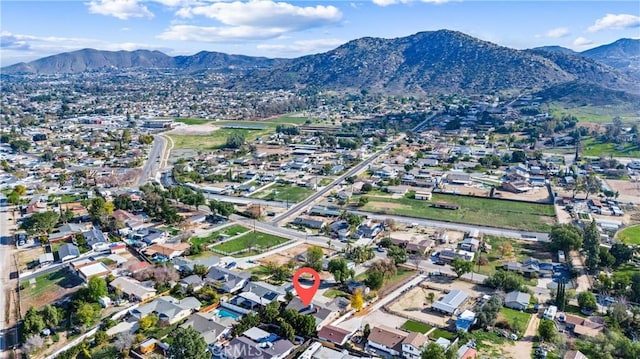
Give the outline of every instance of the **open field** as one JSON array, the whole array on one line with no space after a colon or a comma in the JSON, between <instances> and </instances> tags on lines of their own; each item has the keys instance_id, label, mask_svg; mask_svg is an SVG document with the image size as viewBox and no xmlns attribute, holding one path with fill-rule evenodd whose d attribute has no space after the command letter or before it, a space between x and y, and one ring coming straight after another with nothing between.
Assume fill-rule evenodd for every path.
<instances>
[{"instance_id":1,"label":"open field","mask_svg":"<svg viewBox=\"0 0 640 359\"><path fill-rule=\"evenodd\" d=\"M426 289L422 287L415 287L400 297L400 299L394 302L389 308L395 312L400 313L411 318L443 327L447 326L451 317L438 312L432 311L430 310L431 304L428 304L427 297L430 292L434 293L436 301L444 297L444 293L436 290Z\"/></svg>"},{"instance_id":2,"label":"open field","mask_svg":"<svg viewBox=\"0 0 640 359\"><path fill-rule=\"evenodd\" d=\"M614 117L619 116L623 122L632 122L638 119L638 117L634 110L630 107L621 105L615 106L572 106L561 103L553 103L549 105L549 109L552 115L557 117L561 117L565 115L571 115L576 117L580 122L597 123L612 123Z\"/></svg>"},{"instance_id":3,"label":"open field","mask_svg":"<svg viewBox=\"0 0 640 359\"><path fill-rule=\"evenodd\" d=\"M226 140L231 134L238 133L242 134L248 142L253 142L259 137L272 133L273 132L270 128L253 130L247 129L218 128L220 129L215 129L208 134L196 135L190 135L174 134L168 131L167 135L174 141L174 149L187 149L210 150L219 149L225 144Z\"/></svg>"},{"instance_id":4,"label":"open field","mask_svg":"<svg viewBox=\"0 0 640 359\"><path fill-rule=\"evenodd\" d=\"M270 262L274 262L280 265L284 265L292 260L296 260L296 257L301 254L306 252L313 245L307 244L300 244L291 248L283 249L283 250L263 258L259 260L259 262L265 264ZM323 247L323 254L328 255L333 252Z\"/></svg>"},{"instance_id":5,"label":"open field","mask_svg":"<svg viewBox=\"0 0 640 359\"><path fill-rule=\"evenodd\" d=\"M607 157L611 156L616 157L631 157L640 158L640 150L637 145L630 143L619 144L611 143L603 143L594 138L588 138L582 141L582 153L584 156ZM618 146L622 146L619 149Z\"/></svg>"},{"instance_id":6,"label":"open field","mask_svg":"<svg viewBox=\"0 0 640 359\"><path fill-rule=\"evenodd\" d=\"M622 231L618 233L617 238L627 244L631 244L640 245L640 225L636 225L634 226L628 227L622 230Z\"/></svg>"},{"instance_id":7,"label":"open field","mask_svg":"<svg viewBox=\"0 0 640 359\"><path fill-rule=\"evenodd\" d=\"M183 123L187 125L201 125L211 121L212 120L193 118L178 118L173 121L176 122Z\"/></svg>"},{"instance_id":8,"label":"open field","mask_svg":"<svg viewBox=\"0 0 640 359\"><path fill-rule=\"evenodd\" d=\"M345 292L335 289L327 289L322 295L328 298L333 298L341 296L342 297L348 298L349 296L349 294Z\"/></svg>"},{"instance_id":9,"label":"open field","mask_svg":"<svg viewBox=\"0 0 640 359\"><path fill-rule=\"evenodd\" d=\"M303 200L312 194L314 190L308 188L295 185L280 184L278 183L263 190L250 195L251 198L259 198L267 200L286 201L294 203L299 202Z\"/></svg>"},{"instance_id":10,"label":"open field","mask_svg":"<svg viewBox=\"0 0 640 359\"><path fill-rule=\"evenodd\" d=\"M35 277L35 285L30 285L29 281L21 283L24 288L21 292L22 311L26 311L31 305L39 308L45 304L54 302L60 299L66 295L76 291L82 283L81 279L66 269L60 269L60 270Z\"/></svg>"},{"instance_id":11,"label":"open field","mask_svg":"<svg viewBox=\"0 0 640 359\"><path fill-rule=\"evenodd\" d=\"M190 240L192 244L200 244L213 243L219 240L221 235L225 236L232 237L239 234L244 233L249 231L249 228L243 226L238 224L233 224L222 229L211 233L205 237L192 237Z\"/></svg>"},{"instance_id":12,"label":"open field","mask_svg":"<svg viewBox=\"0 0 640 359\"><path fill-rule=\"evenodd\" d=\"M412 320L407 320L402 326L401 328L412 332L418 332L424 334L431 330L433 327L423 323L414 321Z\"/></svg>"},{"instance_id":13,"label":"open field","mask_svg":"<svg viewBox=\"0 0 640 359\"><path fill-rule=\"evenodd\" d=\"M255 231L255 232L247 233L239 237L212 247L217 250L229 253L233 253L248 248L255 248L266 249L289 241L289 239L269 234ZM237 257L253 255L252 250L241 254Z\"/></svg>"},{"instance_id":14,"label":"open field","mask_svg":"<svg viewBox=\"0 0 640 359\"><path fill-rule=\"evenodd\" d=\"M452 341L456 338L456 334L445 330L440 328L436 328L435 330L430 333L429 337L435 340L438 338L444 338L449 340Z\"/></svg>"},{"instance_id":15,"label":"open field","mask_svg":"<svg viewBox=\"0 0 640 359\"><path fill-rule=\"evenodd\" d=\"M414 217L505 228L536 231L549 231L555 221L554 207L550 205L508 201L493 199L434 193L431 201L426 201L403 198L394 199L389 197L380 197L368 196L369 202L364 206L364 210L374 212L410 216ZM452 210L430 207L435 202L445 202L459 205L460 209Z\"/></svg>"}]
</instances>

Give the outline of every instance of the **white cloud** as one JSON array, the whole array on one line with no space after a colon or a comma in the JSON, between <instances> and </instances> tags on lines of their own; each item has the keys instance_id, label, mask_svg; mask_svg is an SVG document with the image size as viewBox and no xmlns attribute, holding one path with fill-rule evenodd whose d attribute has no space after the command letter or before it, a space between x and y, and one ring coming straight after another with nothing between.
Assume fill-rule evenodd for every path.
<instances>
[{"instance_id":1,"label":"white cloud","mask_svg":"<svg viewBox=\"0 0 640 359\"><path fill-rule=\"evenodd\" d=\"M593 44L593 41L583 37L578 37L573 41L573 45L577 47L582 47L587 46Z\"/></svg>"},{"instance_id":2,"label":"white cloud","mask_svg":"<svg viewBox=\"0 0 640 359\"><path fill-rule=\"evenodd\" d=\"M258 49L271 52L278 53L306 54L317 53L324 51L330 50L345 43L346 41L338 39L315 39L311 40L301 40L295 41L289 44L261 44L257 45Z\"/></svg>"},{"instance_id":3,"label":"white cloud","mask_svg":"<svg viewBox=\"0 0 640 359\"><path fill-rule=\"evenodd\" d=\"M172 25L164 32L157 36L159 39L166 40L194 41L207 42L232 42L240 40L250 41L251 40L260 40L269 39L277 37L286 31L286 29L280 28L261 28L249 26L219 27L214 26L210 27L190 25Z\"/></svg>"},{"instance_id":4,"label":"white cloud","mask_svg":"<svg viewBox=\"0 0 640 359\"><path fill-rule=\"evenodd\" d=\"M157 37L166 40L196 41L213 42L227 42L237 40L261 40L275 38L288 33L336 24L342 19L342 12L334 6L326 6L322 5L302 7L283 2L275 2L271 0L251 0L247 2L220 2L204 5L200 4L180 8L175 15L184 18L191 18L195 16L202 16L218 21L222 25L212 26L201 26L175 23Z\"/></svg>"},{"instance_id":5,"label":"white cloud","mask_svg":"<svg viewBox=\"0 0 640 359\"><path fill-rule=\"evenodd\" d=\"M597 19L594 24L586 30L591 33L596 32L603 30L614 29L625 29L637 27L640 27L640 16L633 15L629 14L606 14L603 18Z\"/></svg>"},{"instance_id":6,"label":"white cloud","mask_svg":"<svg viewBox=\"0 0 640 359\"><path fill-rule=\"evenodd\" d=\"M384 7L397 4L406 4L414 2L415 0L373 0L373 3L379 6L383 6ZM425 3L441 4L453 1L455 0L417 0L419 1Z\"/></svg>"},{"instance_id":7,"label":"white cloud","mask_svg":"<svg viewBox=\"0 0 640 359\"><path fill-rule=\"evenodd\" d=\"M559 38L564 37L570 34L570 32L569 28L565 27L559 27L557 28L551 29L547 31L544 35L544 37L549 38Z\"/></svg>"},{"instance_id":8,"label":"white cloud","mask_svg":"<svg viewBox=\"0 0 640 359\"><path fill-rule=\"evenodd\" d=\"M141 4L139 0L94 0L88 3L84 3L88 6L90 13L111 16L124 20L131 18L153 18L154 14L148 10L146 6Z\"/></svg>"},{"instance_id":9,"label":"white cloud","mask_svg":"<svg viewBox=\"0 0 640 359\"><path fill-rule=\"evenodd\" d=\"M189 17L199 15L217 20L226 25L233 26L278 27L285 27L294 30L300 30L335 23L341 19L342 15L339 9L334 6L326 6L322 5L301 7L284 2L276 2L269 0L252 0L248 2L219 2L204 6L196 6L182 9L178 12L178 16Z\"/></svg>"}]
</instances>

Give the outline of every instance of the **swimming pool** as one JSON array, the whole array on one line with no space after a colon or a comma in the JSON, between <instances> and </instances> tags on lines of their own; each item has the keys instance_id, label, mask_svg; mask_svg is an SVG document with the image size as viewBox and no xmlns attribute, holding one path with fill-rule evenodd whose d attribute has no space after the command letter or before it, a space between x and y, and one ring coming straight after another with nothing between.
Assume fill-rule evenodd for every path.
<instances>
[{"instance_id":1,"label":"swimming pool","mask_svg":"<svg viewBox=\"0 0 640 359\"><path fill-rule=\"evenodd\" d=\"M218 308L217 315L219 317L229 317L233 319L238 320L242 315L236 312L234 312L224 308L220 308L219 310Z\"/></svg>"}]
</instances>

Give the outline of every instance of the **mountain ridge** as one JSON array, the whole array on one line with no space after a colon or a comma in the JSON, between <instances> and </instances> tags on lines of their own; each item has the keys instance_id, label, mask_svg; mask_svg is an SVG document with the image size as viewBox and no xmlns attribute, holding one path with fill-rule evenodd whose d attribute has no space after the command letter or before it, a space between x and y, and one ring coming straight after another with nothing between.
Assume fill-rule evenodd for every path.
<instances>
[{"instance_id":1,"label":"mountain ridge","mask_svg":"<svg viewBox=\"0 0 640 359\"><path fill-rule=\"evenodd\" d=\"M640 49L640 40L623 39L581 53L555 46L521 50L513 49L478 39L458 31L438 30L419 32L409 36L390 39L370 37L355 39L326 52L289 59L278 59L202 51L193 55L172 57L156 50L110 51L86 49L50 56L27 63L16 64L2 69L5 74L36 74L69 73L107 69L158 68L171 69L187 73L205 71L227 71L237 73L226 85L236 89L288 89L311 88L339 90L355 90L366 89L387 93L423 94L449 92L481 92L510 89L523 89L540 90L565 83L593 83L606 88L631 92L640 92L636 85L640 68L634 68L640 60L640 50L636 61L636 45Z\"/></svg>"}]
</instances>

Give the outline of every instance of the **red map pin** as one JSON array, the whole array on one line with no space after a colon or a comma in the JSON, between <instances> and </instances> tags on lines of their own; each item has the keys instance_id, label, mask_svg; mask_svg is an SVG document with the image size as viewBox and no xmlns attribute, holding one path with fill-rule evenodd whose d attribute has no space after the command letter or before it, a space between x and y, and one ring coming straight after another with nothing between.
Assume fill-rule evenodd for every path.
<instances>
[{"instance_id":1,"label":"red map pin","mask_svg":"<svg viewBox=\"0 0 640 359\"><path fill-rule=\"evenodd\" d=\"M293 284L295 289L298 296L305 306L308 306L311 302L317 291L320 285L320 277L318 273L313 269L308 267L304 267L297 270L293 276ZM306 287L302 286L299 282L299 276L305 273L312 274L314 281L312 287Z\"/></svg>"}]
</instances>

